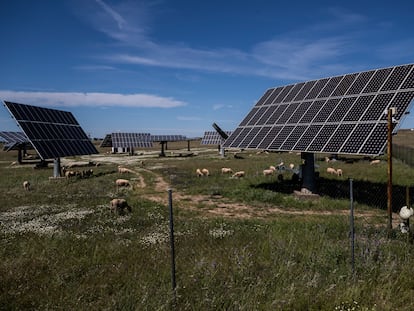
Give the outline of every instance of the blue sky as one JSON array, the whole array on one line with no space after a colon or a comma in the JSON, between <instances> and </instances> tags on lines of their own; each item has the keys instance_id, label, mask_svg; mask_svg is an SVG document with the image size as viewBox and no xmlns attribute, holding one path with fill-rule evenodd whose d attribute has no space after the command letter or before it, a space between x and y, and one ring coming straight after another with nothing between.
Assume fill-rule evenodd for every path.
<instances>
[{"instance_id":1,"label":"blue sky","mask_svg":"<svg viewBox=\"0 0 414 311\"><path fill-rule=\"evenodd\" d=\"M206 131L214 130L211 125L214 121L224 130L234 130L267 88L319 78L414 62L414 38L412 34L412 17L414 2L410 1L214 1L155 0L141 1L78 0L15 0L0 2L0 99L70 111L74 114L84 130L93 137L101 137L110 132L145 132L153 134L179 134L198 138ZM0 106L0 131L19 130L5 107ZM409 115L401 127L414 127L414 115Z\"/></svg>"}]
</instances>

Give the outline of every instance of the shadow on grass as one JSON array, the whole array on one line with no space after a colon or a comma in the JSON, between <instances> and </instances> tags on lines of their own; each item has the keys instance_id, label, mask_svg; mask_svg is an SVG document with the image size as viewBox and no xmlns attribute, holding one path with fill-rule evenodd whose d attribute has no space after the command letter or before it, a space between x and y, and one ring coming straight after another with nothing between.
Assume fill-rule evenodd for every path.
<instances>
[{"instance_id":1,"label":"shadow on grass","mask_svg":"<svg viewBox=\"0 0 414 311\"><path fill-rule=\"evenodd\" d=\"M362 204L382 209L387 209L387 183L376 183L367 181L353 180L353 200ZM320 177L316 179L317 194L337 199L350 199L350 183L348 179L340 180L334 180ZM292 180L284 180L284 181L260 183L252 186L255 188L263 189L288 194L292 194L294 190L300 190L300 183ZM393 212L398 212L401 207L406 205L407 187L405 186L394 185L392 188ZM409 202L413 202L414 196L414 187L409 187Z\"/></svg>"}]
</instances>

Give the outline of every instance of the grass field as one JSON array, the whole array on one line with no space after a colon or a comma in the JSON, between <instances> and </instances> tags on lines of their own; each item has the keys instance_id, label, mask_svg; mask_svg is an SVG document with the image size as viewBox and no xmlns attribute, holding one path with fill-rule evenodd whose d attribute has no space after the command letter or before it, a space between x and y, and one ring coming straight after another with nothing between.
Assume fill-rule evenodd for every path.
<instances>
[{"instance_id":1,"label":"grass field","mask_svg":"<svg viewBox=\"0 0 414 311\"><path fill-rule=\"evenodd\" d=\"M262 169L280 162L301 164L300 156L295 154L240 152L242 159L236 159L230 151L223 159L214 146L210 149L192 141L191 151L187 151L187 145L169 144L165 157L158 157L159 149L137 150L137 156L107 154L104 148L99 155L61 159L64 165L78 161L93 161L101 164L93 167L94 175L88 178L52 179L53 167L33 170L33 165L10 165L17 158L14 152L0 152L0 257L0 310L411 310L414 303L414 280L412 276L412 260L414 252L411 235L403 234L396 228L388 232L384 193L387 177L385 161L372 167L367 159L341 159L334 163L325 163L321 155L317 160L320 198L304 199L296 197L292 191L300 186L291 179L291 174L285 173L281 182L276 176L263 176ZM406 188L412 186L414 170L395 159L393 176L396 200L404 202ZM168 189L172 189L176 263L176 291L172 291L170 254ZM348 177L353 179L355 196L355 260L352 268L350 230ZM132 207L132 214L118 215L109 211L109 201L116 197L126 198ZM238 179L220 173L221 167L231 167L234 171L246 170L246 177ZM133 184L133 188L117 189L114 182L117 178L128 178ZM328 164L344 170L343 178L326 174ZM210 177L197 177L194 170L205 167L209 169ZM134 173L122 174L117 172L118 164L130 168ZM25 191L21 185L25 179L31 182L31 191ZM398 217L394 213L394 227L398 224Z\"/></svg>"}]
</instances>

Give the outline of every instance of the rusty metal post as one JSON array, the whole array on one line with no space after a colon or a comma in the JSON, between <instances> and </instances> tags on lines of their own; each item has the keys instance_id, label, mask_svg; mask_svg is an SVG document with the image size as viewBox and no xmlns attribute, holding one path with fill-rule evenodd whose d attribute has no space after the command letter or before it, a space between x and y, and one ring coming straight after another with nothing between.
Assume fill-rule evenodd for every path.
<instances>
[{"instance_id":1,"label":"rusty metal post","mask_svg":"<svg viewBox=\"0 0 414 311\"><path fill-rule=\"evenodd\" d=\"M387 191L387 202L388 222L388 229L392 231L392 133L393 129L392 122L392 110L390 107L388 110L388 128L387 149L387 159L388 165L387 172L388 176Z\"/></svg>"}]
</instances>

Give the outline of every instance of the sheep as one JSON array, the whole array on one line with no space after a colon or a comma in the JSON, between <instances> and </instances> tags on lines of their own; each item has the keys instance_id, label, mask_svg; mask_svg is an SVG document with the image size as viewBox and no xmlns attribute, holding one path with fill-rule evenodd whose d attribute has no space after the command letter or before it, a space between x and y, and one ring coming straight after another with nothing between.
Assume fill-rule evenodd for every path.
<instances>
[{"instance_id":1,"label":"sheep","mask_svg":"<svg viewBox=\"0 0 414 311\"><path fill-rule=\"evenodd\" d=\"M289 167L292 171L293 170L295 166L292 162L291 164L290 162Z\"/></svg>"},{"instance_id":2,"label":"sheep","mask_svg":"<svg viewBox=\"0 0 414 311\"><path fill-rule=\"evenodd\" d=\"M380 164L381 161L378 159L370 161L370 165Z\"/></svg>"},{"instance_id":3,"label":"sheep","mask_svg":"<svg viewBox=\"0 0 414 311\"><path fill-rule=\"evenodd\" d=\"M343 172L342 169L338 168L336 171L337 176L343 177L341 176L343 176Z\"/></svg>"},{"instance_id":4,"label":"sheep","mask_svg":"<svg viewBox=\"0 0 414 311\"><path fill-rule=\"evenodd\" d=\"M204 176L204 175L200 169L198 168L197 167L196 172L197 177L199 177Z\"/></svg>"},{"instance_id":5,"label":"sheep","mask_svg":"<svg viewBox=\"0 0 414 311\"><path fill-rule=\"evenodd\" d=\"M272 175L274 174L274 170L270 169L267 169L263 170L263 175L266 176Z\"/></svg>"},{"instance_id":6,"label":"sheep","mask_svg":"<svg viewBox=\"0 0 414 311\"><path fill-rule=\"evenodd\" d=\"M245 176L245 171L239 171L235 173L232 175L232 178L240 178Z\"/></svg>"},{"instance_id":7,"label":"sheep","mask_svg":"<svg viewBox=\"0 0 414 311\"><path fill-rule=\"evenodd\" d=\"M81 173L81 177L83 178L86 178L92 176L93 174L93 170L91 169L87 170L83 170Z\"/></svg>"},{"instance_id":8,"label":"sheep","mask_svg":"<svg viewBox=\"0 0 414 311\"><path fill-rule=\"evenodd\" d=\"M337 172L334 168L330 167L328 167L326 171L327 173L332 174L337 174Z\"/></svg>"},{"instance_id":9,"label":"sheep","mask_svg":"<svg viewBox=\"0 0 414 311\"><path fill-rule=\"evenodd\" d=\"M66 178L70 178L78 175L77 174L75 171L66 171L65 169L65 173L64 173Z\"/></svg>"},{"instance_id":10,"label":"sheep","mask_svg":"<svg viewBox=\"0 0 414 311\"><path fill-rule=\"evenodd\" d=\"M120 166L118 166L118 173L122 173L120 174L127 173L132 173L133 171L127 168Z\"/></svg>"},{"instance_id":11,"label":"sheep","mask_svg":"<svg viewBox=\"0 0 414 311\"><path fill-rule=\"evenodd\" d=\"M230 168L223 167L222 169L221 167L221 173L224 174L233 174L233 170Z\"/></svg>"},{"instance_id":12,"label":"sheep","mask_svg":"<svg viewBox=\"0 0 414 311\"><path fill-rule=\"evenodd\" d=\"M125 199L115 198L110 201L110 207L111 212L115 212L119 214L123 214L125 211L126 210L129 212L133 211L132 210L131 205L130 207Z\"/></svg>"},{"instance_id":13,"label":"sheep","mask_svg":"<svg viewBox=\"0 0 414 311\"><path fill-rule=\"evenodd\" d=\"M29 181L24 181L23 183L23 187L26 191L30 191L30 186L31 186Z\"/></svg>"},{"instance_id":14,"label":"sheep","mask_svg":"<svg viewBox=\"0 0 414 311\"><path fill-rule=\"evenodd\" d=\"M209 176L210 174L209 175L209 170L205 168L204 168L200 171L202 172L204 176Z\"/></svg>"},{"instance_id":15,"label":"sheep","mask_svg":"<svg viewBox=\"0 0 414 311\"><path fill-rule=\"evenodd\" d=\"M129 187L131 185L129 181L130 180L122 179L118 179L115 181L117 188L118 191L119 187Z\"/></svg>"},{"instance_id":16,"label":"sheep","mask_svg":"<svg viewBox=\"0 0 414 311\"><path fill-rule=\"evenodd\" d=\"M263 170L263 176L268 176L273 175L276 170L276 168L275 167L271 165L270 168Z\"/></svg>"}]
</instances>

